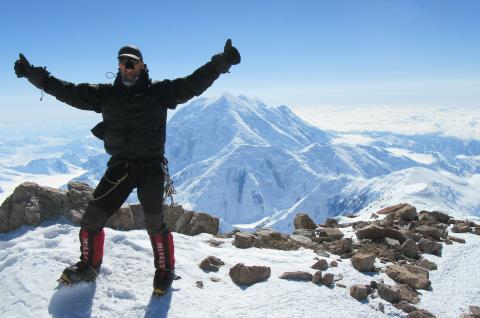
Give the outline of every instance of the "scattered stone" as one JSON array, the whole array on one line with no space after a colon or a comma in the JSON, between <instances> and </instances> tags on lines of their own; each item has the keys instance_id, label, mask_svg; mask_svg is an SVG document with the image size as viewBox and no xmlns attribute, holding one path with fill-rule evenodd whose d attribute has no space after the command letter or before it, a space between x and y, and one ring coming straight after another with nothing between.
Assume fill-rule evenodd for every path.
<instances>
[{"instance_id":1,"label":"scattered stone","mask_svg":"<svg viewBox=\"0 0 480 318\"><path fill-rule=\"evenodd\" d=\"M480 235L480 227L474 227L472 231L473 234Z\"/></svg>"},{"instance_id":2,"label":"scattered stone","mask_svg":"<svg viewBox=\"0 0 480 318\"><path fill-rule=\"evenodd\" d=\"M406 313L410 313L418 310L415 306L404 301L402 301L397 304L393 305L398 309L403 311Z\"/></svg>"},{"instance_id":3,"label":"scattered stone","mask_svg":"<svg viewBox=\"0 0 480 318\"><path fill-rule=\"evenodd\" d=\"M347 286L343 284L339 283L335 283L337 284L334 286L341 288L346 288Z\"/></svg>"},{"instance_id":4,"label":"scattered stone","mask_svg":"<svg viewBox=\"0 0 480 318\"><path fill-rule=\"evenodd\" d=\"M216 272L218 271L220 266L224 265L225 263L218 258L214 256L209 256L203 260L200 264L199 267L206 272L210 272L212 271Z\"/></svg>"},{"instance_id":5,"label":"scattered stone","mask_svg":"<svg viewBox=\"0 0 480 318\"><path fill-rule=\"evenodd\" d=\"M397 285L397 287L400 292L400 299L401 301L405 301L412 304L418 304L420 300L418 296L419 295L416 291L416 290L409 286L405 284L401 284Z\"/></svg>"},{"instance_id":6,"label":"scattered stone","mask_svg":"<svg viewBox=\"0 0 480 318\"><path fill-rule=\"evenodd\" d=\"M313 229L297 229L291 234L304 236L310 238L314 238L316 237L315 230Z\"/></svg>"},{"instance_id":7,"label":"scattered stone","mask_svg":"<svg viewBox=\"0 0 480 318\"><path fill-rule=\"evenodd\" d=\"M201 288L203 288L203 282L201 281L196 281L196 287Z\"/></svg>"},{"instance_id":8,"label":"scattered stone","mask_svg":"<svg viewBox=\"0 0 480 318\"><path fill-rule=\"evenodd\" d=\"M213 240L215 239L211 239L207 241L208 244L213 247L221 247L219 246L223 245L224 242L223 241Z\"/></svg>"},{"instance_id":9,"label":"scattered stone","mask_svg":"<svg viewBox=\"0 0 480 318\"><path fill-rule=\"evenodd\" d=\"M430 271L433 270L437 270L438 267L437 266L434 262L432 262L427 259L423 259L418 262L417 261L417 266L421 267Z\"/></svg>"},{"instance_id":10,"label":"scattered stone","mask_svg":"<svg viewBox=\"0 0 480 318\"><path fill-rule=\"evenodd\" d=\"M374 265L376 257L376 256L372 254L357 253L351 257L352 266L360 272L372 272L374 269Z\"/></svg>"},{"instance_id":11,"label":"scattered stone","mask_svg":"<svg viewBox=\"0 0 480 318\"><path fill-rule=\"evenodd\" d=\"M297 241L291 240L289 236L273 230L271 229L260 229L255 232L253 242L253 246L259 248L265 248L281 250L298 250L302 245ZM305 236L304 238L308 240Z\"/></svg>"},{"instance_id":12,"label":"scattered stone","mask_svg":"<svg viewBox=\"0 0 480 318\"><path fill-rule=\"evenodd\" d=\"M370 287L373 289L377 289L378 285L379 284L375 281L371 281L370 283Z\"/></svg>"},{"instance_id":13,"label":"scattered stone","mask_svg":"<svg viewBox=\"0 0 480 318\"><path fill-rule=\"evenodd\" d=\"M234 243L235 247L245 249L245 248L249 248L253 246L253 240L254 236L252 234L244 232L236 232L234 238Z\"/></svg>"},{"instance_id":14,"label":"scattered stone","mask_svg":"<svg viewBox=\"0 0 480 318\"><path fill-rule=\"evenodd\" d=\"M378 214L374 213L372 213L370 217L370 219L378 219L379 218Z\"/></svg>"},{"instance_id":15,"label":"scattered stone","mask_svg":"<svg viewBox=\"0 0 480 318\"><path fill-rule=\"evenodd\" d=\"M356 234L358 239L382 239L388 237L398 240L402 244L407 238L405 234L398 230L387 228L380 227L373 224L371 224L357 231Z\"/></svg>"},{"instance_id":16,"label":"scattered stone","mask_svg":"<svg viewBox=\"0 0 480 318\"><path fill-rule=\"evenodd\" d=\"M443 247L441 243L422 238L418 243L419 250L424 253L427 253L439 256L441 256Z\"/></svg>"},{"instance_id":17,"label":"scattered stone","mask_svg":"<svg viewBox=\"0 0 480 318\"><path fill-rule=\"evenodd\" d=\"M450 236L449 234L448 239L450 240L458 243L462 243L463 244L467 242L464 239L453 236Z\"/></svg>"},{"instance_id":18,"label":"scattered stone","mask_svg":"<svg viewBox=\"0 0 480 318\"><path fill-rule=\"evenodd\" d=\"M303 281L312 281L313 279L313 275L307 272L301 271L296 271L294 272L286 272L279 276L279 278L288 280Z\"/></svg>"},{"instance_id":19,"label":"scattered stone","mask_svg":"<svg viewBox=\"0 0 480 318\"><path fill-rule=\"evenodd\" d=\"M436 318L436 316L435 316L431 313L426 310L422 309L418 309L418 310L412 312L407 315L407 318Z\"/></svg>"},{"instance_id":20,"label":"scattered stone","mask_svg":"<svg viewBox=\"0 0 480 318\"><path fill-rule=\"evenodd\" d=\"M344 235L342 231L337 228L326 228L319 230L317 233L319 237L326 237L334 239L334 240L343 238Z\"/></svg>"},{"instance_id":21,"label":"scattered stone","mask_svg":"<svg viewBox=\"0 0 480 318\"><path fill-rule=\"evenodd\" d=\"M266 266L246 266L242 263L239 263L230 269L229 274L233 282L239 285L252 285L258 282L266 280L270 277L271 271L270 267Z\"/></svg>"},{"instance_id":22,"label":"scattered stone","mask_svg":"<svg viewBox=\"0 0 480 318\"><path fill-rule=\"evenodd\" d=\"M393 304L399 302L401 298L400 291L400 289L396 286L391 286L384 284L378 284L377 287L378 295L383 299Z\"/></svg>"},{"instance_id":23,"label":"scattered stone","mask_svg":"<svg viewBox=\"0 0 480 318\"><path fill-rule=\"evenodd\" d=\"M368 296L368 290L367 286L358 284L357 284L350 287L350 296L360 301L366 299Z\"/></svg>"},{"instance_id":24,"label":"scattered stone","mask_svg":"<svg viewBox=\"0 0 480 318\"><path fill-rule=\"evenodd\" d=\"M321 284L322 282L322 271L318 271L314 273L312 280L313 283L317 284Z\"/></svg>"},{"instance_id":25,"label":"scattered stone","mask_svg":"<svg viewBox=\"0 0 480 318\"><path fill-rule=\"evenodd\" d=\"M333 267L338 267L338 262L334 260L330 262L330 266Z\"/></svg>"},{"instance_id":26,"label":"scattered stone","mask_svg":"<svg viewBox=\"0 0 480 318\"><path fill-rule=\"evenodd\" d=\"M434 211L430 212L426 211L421 211L419 214L419 220L424 221L428 221L436 223L442 223L446 224L450 221L450 217L446 214L439 211Z\"/></svg>"},{"instance_id":27,"label":"scattered stone","mask_svg":"<svg viewBox=\"0 0 480 318\"><path fill-rule=\"evenodd\" d=\"M468 223L461 222L463 223L458 223L453 226L451 230L451 232L456 233L466 233L471 232L471 229Z\"/></svg>"},{"instance_id":28,"label":"scattered stone","mask_svg":"<svg viewBox=\"0 0 480 318\"><path fill-rule=\"evenodd\" d=\"M469 306L469 309L474 318L480 318L480 308L479 306L475 306L471 305L473 306Z\"/></svg>"},{"instance_id":29,"label":"scattered stone","mask_svg":"<svg viewBox=\"0 0 480 318\"><path fill-rule=\"evenodd\" d=\"M431 238L438 241L439 240L441 239L442 235L442 231L434 227L425 225L421 225L417 227L415 227L415 231L418 233L419 233L425 237L426 238Z\"/></svg>"},{"instance_id":30,"label":"scattered stone","mask_svg":"<svg viewBox=\"0 0 480 318\"><path fill-rule=\"evenodd\" d=\"M415 242L415 241L411 239L407 239L402 245L400 250L402 254L410 258L417 258L419 254L419 248Z\"/></svg>"},{"instance_id":31,"label":"scattered stone","mask_svg":"<svg viewBox=\"0 0 480 318\"><path fill-rule=\"evenodd\" d=\"M400 242L398 240L387 237L383 240L385 240L385 242L388 246L395 247L395 248L400 246Z\"/></svg>"},{"instance_id":32,"label":"scattered stone","mask_svg":"<svg viewBox=\"0 0 480 318\"><path fill-rule=\"evenodd\" d=\"M416 289L423 289L427 290L431 285L429 278L429 272L424 268L408 264L404 265L395 265L395 264L387 267L385 271L387 275L398 283L403 283L408 285Z\"/></svg>"},{"instance_id":33,"label":"scattered stone","mask_svg":"<svg viewBox=\"0 0 480 318\"><path fill-rule=\"evenodd\" d=\"M401 203L390 207L385 208L376 212L378 214L394 214L396 218L400 219L404 221L410 221L414 220L417 216L417 212L415 207L409 204L405 203Z\"/></svg>"},{"instance_id":34,"label":"scattered stone","mask_svg":"<svg viewBox=\"0 0 480 318\"><path fill-rule=\"evenodd\" d=\"M380 312L381 311L383 313L385 313L385 309L383 303L380 302L378 306L380 307L378 308Z\"/></svg>"},{"instance_id":35,"label":"scattered stone","mask_svg":"<svg viewBox=\"0 0 480 318\"><path fill-rule=\"evenodd\" d=\"M331 218L327 218L325 222L324 227L335 228L338 224L338 220Z\"/></svg>"},{"instance_id":36,"label":"scattered stone","mask_svg":"<svg viewBox=\"0 0 480 318\"><path fill-rule=\"evenodd\" d=\"M329 286L333 285L335 276L331 273L325 273L322 277L322 282L325 286Z\"/></svg>"},{"instance_id":37,"label":"scattered stone","mask_svg":"<svg viewBox=\"0 0 480 318\"><path fill-rule=\"evenodd\" d=\"M313 220L312 220L308 214L304 213L300 213L296 215L294 221L294 228L297 229L310 229L314 230L318 227L317 226Z\"/></svg>"},{"instance_id":38,"label":"scattered stone","mask_svg":"<svg viewBox=\"0 0 480 318\"><path fill-rule=\"evenodd\" d=\"M220 278L213 276L209 278L211 279L210 280L213 282L219 282L222 280Z\"/></svg>"},{"instance_id":39,"label":"scattered stone","mask_svg":"<svg viewBox=\"0 0 480 318\"><path fill-rule=\"evenodd\" d=\"M328 269L328 262L324 259L319 259L315 264L310 267L313 269L320 270L322 271Z\"/></svg>"},{"instance_id":40,"label":"scattered stone","mask_svg":"<svg viewBox=\"0 0 480 318\"><path fill-rule=\"evenodd\" d=\"M340 255L351 252L352 250L352 243L351 239L341 239L336 241L328 243L325 243L322 245L325 250L333 254Z\"/></svg>"}]
</instances>

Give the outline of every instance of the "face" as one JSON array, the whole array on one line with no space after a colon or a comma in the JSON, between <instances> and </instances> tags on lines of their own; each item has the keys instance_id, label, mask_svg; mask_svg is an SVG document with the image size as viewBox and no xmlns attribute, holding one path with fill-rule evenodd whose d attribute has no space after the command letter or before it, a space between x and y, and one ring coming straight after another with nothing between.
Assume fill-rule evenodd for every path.
<instances>
[{"instance_id":1,"label":"face","mask_svg":"<svg viewBox=\"0 0 480 318\"><path fill-rule=\"evenodd\" d=\"M141 72L145 67L145 64L141 61L135 61L130 59L131 63L124 63L127 61L123 60L119 60L119 66L120 72L123 78L128 79L133 79L139 76ZM128 64L132 65L133 63L133 68L127 68Z\"/></svg>"}]
</instances>

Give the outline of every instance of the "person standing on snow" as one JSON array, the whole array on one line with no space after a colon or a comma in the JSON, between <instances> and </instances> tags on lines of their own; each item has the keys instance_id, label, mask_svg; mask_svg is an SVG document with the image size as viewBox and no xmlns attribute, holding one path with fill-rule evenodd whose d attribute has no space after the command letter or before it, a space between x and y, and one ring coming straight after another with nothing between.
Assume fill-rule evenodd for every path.
<instances>
[{"instance_id":1,"label":"person standing on snow","mask_svg":"<svg viewBox=\"0 0 480 318\"><path fill-rule=\"evenodd\" d=\"M79 233L81 254L79 262L66 268L63 272L60 280L66 283L74 283L82 281L94 281L98 275L102 264L104 240L104 226L108 218L118 210L135 187L144 212L146 229L150 238L154 256L155 273L153 285L155 295L163 295L173 283L175 262L173 237L163 220L164 160L167 110L172 109L196 96L201 95L222 73L227 73L231 66L241 63L241 56L229 38L224 47L224 51L213 56L211 60L186 77L173 80L154 81L150 79L148 69L138 48L131 45L122 47L118 53L119 71L113 84L76 84L60 80L53 76L43 67L34 67L21 53L13 68L18 78L26 77L30 83L61 101L78 109L95 111L102 114L103 121L92 129L93 134L104 141L105 150L111 157L108 162L106 171L97 186L81 220L81 228Z\"/></svg>"}]
</instances>

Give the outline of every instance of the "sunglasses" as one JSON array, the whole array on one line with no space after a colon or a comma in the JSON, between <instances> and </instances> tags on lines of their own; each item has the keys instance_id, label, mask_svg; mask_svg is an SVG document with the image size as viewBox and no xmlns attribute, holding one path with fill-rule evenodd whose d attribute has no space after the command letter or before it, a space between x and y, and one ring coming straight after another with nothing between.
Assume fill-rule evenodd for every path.
<instances>
[{"instance_id":1,"label":"sunglasses","mask_svg":"<svg viewBox=\"0 0 480 318\"><path fill-rule=\"evenodd\" d=\"M136 60L128 57L121 57L123 58L119 58L119 63L123 65L127 65L125 64L130 63L134 65L135 65L140 62L140 60Z\"/></svg>"}]
</instances>

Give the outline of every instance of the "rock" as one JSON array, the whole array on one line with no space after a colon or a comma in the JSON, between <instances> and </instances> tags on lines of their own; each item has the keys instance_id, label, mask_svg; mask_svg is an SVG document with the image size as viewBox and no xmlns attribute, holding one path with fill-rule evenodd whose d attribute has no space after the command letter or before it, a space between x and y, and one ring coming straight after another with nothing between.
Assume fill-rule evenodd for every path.
<instances>
[{"instance_id":1,"label":"rock","mask_svg":"<svg viewBox=\"0 0 480 318\"><path fill-rule=\"evenodd\" d=\"M418 304L420 300L416 291L416 290L405 284L401 284L397 285L397 287L400 292L400 300L403 301L414 304Z\"/></svg>"},{"instance_id":2,"label":"rock","mask_svg":"<svg viewBox=\"0 0 480 318\"><path fill-rule=\"evenodd\" d=\"M297 229L291 234L304 236L310 238L314 238L316 237L315 230L313 229Z\"/></svg>"},{"instance_id":3,"label":"rock","mask_svg":"<svg viewBox=\"0 0 480 318\"><path fill-rule=\"evenodd\" d=\"M296 215L294 221L294 228L297 229L310 229L315 230L317 226L313 220L312 220L308 214L304 213L300 213Z\"/></svg>"},{"instance_id":4,"label":"rock","mask_svg":"<svg viewBox=\"0 0 480 318\"><path fill-rule=\"evenodd\" d=\"M407 239L402 245L400 251L402 254L410 258L417 258L419 254L419 248L415 242L415 241L411 239Z\"/></svg>"},{"instance_id":5,"label":"rock","mask_svg":"<svg viewBox=\"0 0 480 318\"><path fill-rule=\"evenodd\" d=\"M415 207L409 204L405 203L401 203L390 207L385 208L376 212L378 214L394 214L396 218L400 219L404 221L410 221L414 220L417 216L417 212Z\"/></svg>"},{"instance_id":6,"label":"rock","mask_svg":"<svg viewBox=\"0 0 480 318\"><path fill-rule=\"evenodd\" d=\"M334 240L343 238L344 235L342 231L337 228L325 228L318 231L318 236L321 237L326 237L334 239Z\"/></svg>"},{"instance_id":7,"label":"rock","mask_svg":"<svg viewBox=\"0 0 480 318\"><path fill-rule=\"evenodd\" d=\"M80 211L82 215L89 202L92 197L92 192L93 194L94 189L89 186L88 184L80 182L74 181L70 181L67 185L68 192L66 193L72 210Z\"/></svg>"},{"instance_id":8,"label":"rock","mask_svg":"<svg viewBox=\"0 0 480 318\"><path fill-rule=\"evenodd\" d=\"M427 212L429 211L421 211L419 214L419 220L424 221L428 221L437 223L441 223L448 224L450 218L451 217L446 214L439 211Z\"/></svg>"},{"instance_id":9,"label":"rock","mask_svg":"<svg viewBox=\"0 0 480 318\"><path fill-rule=\"evenodd\" d=\"M310 267L313 269L320 270L322 271L328 269L328 262L324 259L319 259L315 264Z\"/></svg>"},{"instance_id":10,"label":"rock","mask_svg":"<svg viewBox=\"0 0 480 318\"><path fill-rule=\"evenodd\" d=\"M264 266L246 266L242 263L239 263L232 267L229 272L229 275L234 283L238 285L252 285L258 282L266 280L270 277L271 271L270 267Z\"/></svg>"},{"instance_id":11,"label":"rock","mask_svg":"<svg viewBox=\"0 0 480 318\"><path fill-rule=\"evenodd\" d=\"M333 254L340 255L351 252L352 250L352 243L351 239L341 239L336 241L328 243L325 243L322 245L325 250Z\"/></svg>"},{"instance_id":12,"label":"rock","mask_svg":"<svg viewBox=\"0 0 480 318\"><path fill-rule=\"evenodd\" d=\"M203 288L203 282L201 281L196 281L196 287L201 288Z\"/></svg>"},{"instance_id":13,"label":"rock","mask_svg":"<svg viewBox=\"0 0 480 318\"><path fill-rule=\"evenodd\" d=\"M253 243L254 235L244 232L236 232L234 238L234 246L238 248L243 248L241 249L249 248L253 246Z\"/></svg>"},{"instance_id":14,"label":"rock","mask_svg":"<svg viewBox=\"0 0 480 318\"><path fill-rule=\"evenodd\" d=\"M377 289L378 285L379 284L375 281L371 281L370 283L370 287L373 289Z\"/></svg>"},{"instance_id":15,"label":"rock","mask_svg":"<svg viewBox=\"0 0 480 318\"><path fill-rule=\"evenodd\" d=\"M329 286L333 285L335 277L334 276L332 273L325 273L322 277L322 282L325 286Z\"/></svg>"},{"instance_id":16,"label":"rock","mask_svg":"<svg viewBox=\"0 0 480 318\"><path fill-rule=\"evenodd\" d=\"M164 205L163 207L165 223L166 223L168 228L173 231L179 233L192 236L202 233L208 233L214 235L218 234L219 226L219 219L208 214L207 213L184 210L181 205L169 206L171 205ZM136 210L141 211L141 205Z\"/></svg>"},{"instance_id":17,"label":"rock","mask_svg":"<svg viewBox=\"0 0 480 318\"><path fill-rule=\"evenodd\" d=\"M222 280L220 278L213 276L209 278L211 279L210 280L213 282L219 282Z\"/></svg>"},{"instance_id":18,"label":"rock","mask_svg":"<svg viewBox=\"0 0 480 318\"><path fill-rule=\"evenodd\" d=\"M464 244L466 241L464 239L453 236L448 236L448 239L455 242Z\"/></svg>"},{"instance_id":19,"label":"rock","mask_svg":"<svg viewBox=\"0 0 480 318\"><path fill-rule=\"evenodd\" d=\"M37 225L46 220L53 219L63 215L67 216L71 209L69 201L66 192L48 187L44 187L32 182L24 182L15 188L12 194L8 197L4 201L0 207L0 232L6 232L14 230L23 225Z\"/></svg>"},{"instance_id":20,"label":"rock","mask_svg":"<svg viewBox=\"0 0 480 318\"><path fill-rule=\"evenodd\" d=\"M471 232L471 229L468 223L465 223L461 222L463 223L458 223L453 226L451 230L451 232L456 233L466 233Z\"/></svg>"},{"instance_id":21,"label":"rock","mask_svg":"<svg viewBox=\"0 0 480 318\"><path fill-rule=\"evenodd\" d=\"M324 227L333 228L335 228L338 224L338 220L330 218L327 218L325 222Z\"/></svg>"},{"instance_id":22,"label":"rock","mask_svg":"<svg viewBox=\"0 0 480 318\"><path fill-rule=\"evenodd\" d=\"M440 243L423 238L418 242L418 244L419 250L424 253L427 253L439 256L441 256L443 247L441 243Z\"/></svg>"},{"instance_id":23,"label":"rock","mask_svg":"<svg viewBox=\"0 0 480 318\"><path fill-rule=\"evenodd\" d=\"M356 234L358 239L371 239L373 240L378 239L382 239L388 237L395 239L402 243L408 238L405 234L398 230L387 228L380 227L375 225L371 224L357 231Z\"/></svg>"},{"instance_id":24,"label":"rock","mask_svg":"<svg viewBox=\"0 0 480 318\"><path fill-rule=\"evenodd\" d=\"M289 236L289 238L293 243L297 245L305 248L314 249L318 247L318 243L316 243L310 238L305 236L293 234Z\"/></svg>"},{"instance_id":25,"label":"rock","mask_svg":"<svg viewBox=\"0 0 480 318\"><path fill-rule=\"evenodd\" d=\"M144 228L145 221L143 211L140 205L128 205L122 207L111 217L107 220L106 225L108 227L120 230L125 230L140 229Z\"/></svg>"},{"instance_id":26,"label":"rock","mask_svg":"<svg viewBox=\"0 0 480 318\"><path fill-rule=\"evenodd\" d=\"M360 301L366 299L368 296L368 290L367 286L357 284L350 287L350 296Z\"/></svg>"},{"instance_id":27,"label":"rock","mask_svg":"<svg viewBox=\"0 0 480 318\"><path fill-rule=\"evenodd\" d=\"M406 284L416 289L424 289L426 290L430 287L431 283L429 279L429 273L426 269L416 266L407 264L403 265L395 265L395 264L387 267L385 271L387 275L398 283Z\"/></svg>"},{"instance_id":28,"label":"rock","mask_svg":"<svg viewBox=\"0 0 480 318\"><path fill-rule=\"evenodd\" d=\"M312 281L313 283L317 284L321 284L322 282L322 271L316 271L313 276Z\"/></svg>"},{"instance_id":29,"label":"rock","mask_svg":"<svg viewBox=\"0 0 480 318\"><path fill-rule=\"evenodd\" d=\"M475 227L472 229L472 233L478 235L480 235L480 227Z\"/></svg>"},{"instance_id":30,"label":"rock","mask_svg":"<svg viewBox=\"0 0 480 318\"><path fill-rule=\"evenodd\" d=\"M280 274L279 278L288 280L303 281L312 281L313 279L313 275L307 272L301 271L297 271L293 272L284 272L281 276Z\"/></svg>"},{"instance_id":31,"label":"rock","mask_svg":"<svg viewBox=\"0 0 480 318\"><path fill-rule=\"evenodd\" d=\"M469 306L469 309L474 318L480 318L480 307L478 306Z\"/></svg>"},{"instance_id":32,"label":"rock","mask_svg":"<svg viewBox=\"0 0 480 318\"><path fill-rule=\"evenodd\" d=\"M400 289L396 286L391 286L384 284L378 284L377 286L378 294L381 298L393 304L397 303L401 300Z\"/></svg>"},{"instance_id":33,"label":"rock","mask_svg":"<svg viewBox=\"0 0 480 318\"><path fill-rule=\"evenodd\" d=\"M370 219L378 219L379 218L378 214L374 213L372 213L370 217Z\"/></svg>"},{"instance_id":34,"label":"rock","mask_svg":"<svg viewBox=\"0 0 480 318\"><path fill-rule=\"evenodd\" d=\"M361 272L372 272L374 269L374 265L376 257L374 254L370 254L358 253L358 252L352 256L351 261L354 268Z\"/></svg>"},{"instance_id":35,"label":"rock","mask_svg":"<svg viewBox=\"0 0 480 318\"><path fill-rule=\"evenodd\" d=\"M255 235L253 241L253 246L259 248L265 248L281 250L297 250L301 245L292 240L286 235L271 229L260 229L255 232Z\"/></svg>"},{"instance_id":36,"label":"rock","mask_svg":"<svg viewBox=\"0 0 480 318\"><path fill-rule=\"evenodd\" d=\"M381 311L383 313L385 313L385 309L383 303L380 303L378 304L379 308L378 307L379 311Z\"/></svg>"},{"instance_id":37,"label":"rock","mask_svg":"<svg viewBox=\"0 0 480 318\"><path fill-rule=\"evenodd\" d=\"M421 267L430 271L431 270L437 270L437 265L433 262L430 261L426 259L423 259L418 262L417 261L417 266Z\"/></svg>"},{"instance_id":38,"label":"rock","mask_svg":"<svg viewBox=\"0 0 480 318\"><path fill-rule=\"evenodd\" d=\"M330 262L330 266L333 267L338 267L338 262L334 260Z\"/></svg>"},{"instance_id":39,"label":"rock","mask_svg":"<svg viewBox=\"0 0 480 318\"><path fill-rule=\"evenodd\" d=\"M405 312L406 313L408 313L419 310L415 307L415 306L408 303L404 301L402 301L399 303L394 305L396 308L401 310Z\"/></svg>"},{"instance_id":40,"label":"rock","mask_svg":"<svg viewBox=\"0 0 480 318\"><path fill-rule=\"evenodd\" d=\"M208 244L213 247L221 247L224 243L223 241L219 241L214 239L211 239L207 241Z\"/></svg>"},{"instance_id":41,"label":"rock","mask_svg":"<svg viewBox=\"0 0 480 318\"><path fill-rule=\"evenodd\" d=\"M425 225L421 225L417 227L415 227L415 231L420 234L424 237L427 238L431 238L438 241L442 236L442 231L434 227Z\"/></svg>"},{"instance_id":42,"label":"rock","mask_svg":"<svg viewBox=\"0 0 480 318\"><path fill-rule=\"evenodd\" d=\"M398 240L387 237L384 240L387 245L395 248L400 246L400 242Z\"/></svg>"},{"instance_id":43,"label":"rock","mask_svg":"<svg viewBox=\"0 0 480 318\"><path fill-rule=\"evenodd\" d=\"M212 271L216 272L218 271L220 266L224 265L225 263L218 258L214 256L209 256L203 260L200 264L199 267L203 270L207 272L211 272Z\"/></svg>"},{"instance_id":44,"label":"rock","mask_svg":"<svg viewBox=\"0 0 480 318\"><path fill-rule=\"evenodd\" d=\"M343 284L339 283L335 283L337 284L334 286L341 288L346 288L347 286Z\"/></svg>"},{"instance_id":45,"label":"rock","mask_svg":"<svg viewBox=\"0 0 480 318\"><path fill-rule=\"evenodd\" d=\"M407 317L408 318L436 318L435 316L426 310L422 309L420 309L415 311L414 311L408 314Z\"/></svg>"}]
</instances>

